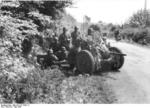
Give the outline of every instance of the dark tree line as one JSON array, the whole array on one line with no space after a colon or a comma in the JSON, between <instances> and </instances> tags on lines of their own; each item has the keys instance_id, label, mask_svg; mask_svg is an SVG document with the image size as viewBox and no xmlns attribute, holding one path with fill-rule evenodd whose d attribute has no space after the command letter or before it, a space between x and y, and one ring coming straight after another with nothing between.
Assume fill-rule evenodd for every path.
<instances>
[{"instance_id":1,"label":"dark tree line","mask_svg":"<svg viewBox=\"0 0 150 108\"><path fill-rule=\"evenodd\" d=\"M64 12L64 8L69 6L73 4L73 1L72 0L62 1L36 1L35 0L27 1L18 0L14 2L19 5L14 6L10 5L8 5L6 5L12 2L8 1L10 2L7 1L7 3L6 2L6 1L1 2L4 3L5 3L7 4L5 5L4 4L1 8L2 11L7 10L5 11L10 11L15 14L18 14L23 13L25 17L27 17L29 12L34 11L39 11L39 13L41 13L45 15L51 16L53 20L54 19L59 18L60 15L62 15L60 14Z\"/></svg>"}]
</instances>

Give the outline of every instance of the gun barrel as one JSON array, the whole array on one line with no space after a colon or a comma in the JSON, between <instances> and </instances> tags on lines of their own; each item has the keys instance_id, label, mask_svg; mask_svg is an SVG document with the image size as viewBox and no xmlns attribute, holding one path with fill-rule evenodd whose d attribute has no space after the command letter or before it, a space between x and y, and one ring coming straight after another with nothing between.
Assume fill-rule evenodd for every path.
<instances>
[{"instance_id":1,"label":"gun barrel","mask_svg":"<svg viewBox=\"0 0 150 108\"><path fill-rule=\"evenodd\" d=\"M123 56L127 56L127 54L120 53L110 52L110 54L120 55Z\"/></svg>"}]
</instances>

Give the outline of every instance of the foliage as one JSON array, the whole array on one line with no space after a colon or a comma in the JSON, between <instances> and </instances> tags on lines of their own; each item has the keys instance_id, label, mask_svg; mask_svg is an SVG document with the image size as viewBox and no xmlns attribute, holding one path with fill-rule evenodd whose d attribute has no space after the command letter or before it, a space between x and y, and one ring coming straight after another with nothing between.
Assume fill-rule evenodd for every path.
<instances>
[{"instance_id":1,"label":"foliage","mask_svg":"<svg viewBox=\"0 0 150 108\"><path fill-rule=\"evenodd\" d=\"M121 30L120 36L124 39L128 40L132 40L134 42L141 44L146 44L150 43L150 32L149 28L137 28L127 27L129 28L125 28ZM142 42L146 41L145 42L145 43Z\"/></svg>"},{"instance_id":2,"label":"foliage","mask_svg":"<svg viewBox=\"0 0 150 108\"><path fill-rule=\"evenodd\" d=\"M28 17L34 21L32 22L38 26L38 31L42 31L46 29L53 29L54 25L53 26L53 21L52 21L50 16L48 16L41 14L38 12L32 12L28 13L29 16Z\"/></svg>"},{"instance_id":3,"label":"foliage","mask_svg":"<svg viewBox=\"0 0 150 108\"><path fill-rule=\"evenodd\" d=\"M22 56L21 44L23 40L26 36L28 36L32 37L33 44L33 48L34 56L35 54L43 50L38 46L43 46L37 41L41 41L41 37L47 37L51 36L56 28L60 28L60 24L56 21L52 19L52 16L45 15L45 13L40 13L39 9L54 8L56 5L57 9L59 9L64 8L64 7L69 5L69 3L67 2L63 2L41 1L12 1L4 1L1 6L1 10L0 23L1 24L0 31L0 43L1 47L0 52L1 58L0 56L1 61L1 65L2 70L6 67L10 66L11 67L7 68L6 72L23 73L27 73L26 69L24 69L31 66L25 66L29 63L26 62L28 61L23 59ZM48 7L48 5L53 5L51 6L53 7ZM71 17L67 17L72 21ZM41 49L39 50L35 49L35 45L37 49ZM31 51L31 56L33 56L33 54ZM49 3L48 4L47 6L45 3ZM60 22L64 22L66 21L62 21ZM13 68L13 72L12 70L11 68Z\"/></svg>"},{"instance_id":4,"label":"foliage","mask_svg":"<svg viewBox=\"0 0 150 108\"><path fill-rule=\"evenodd\" d=\"M100 103L98 104L104 103L106 104L115 102L116 100L116 99L111 90L110 91L110 86L107 85L104 78L99 76L90 76L83 75L85 76L74 77L70 77L64 80L63 79L62 86L62 91L61 91L63 95L62 97L64 101L64 103L78 103L83 104L90 103Z\"/></svg>"},{"instance_id":5,"label":"foliage","mask_svg":"<svg viewBox=\"0 0 150 108\"><path fill-rule=\"evenodd\" d=\"M100 33L101 29L100 26L95 24L92 24L92 26L91 24L89 28L91 28L96 31L99 31Z\"/></svg>"},{"instance_id":6,"label":"foliage","mask_svg":"<svg viewBox=\"0 0 150 108\"><path fill-rule=\"evenodd\" d=\"M37 1L35 0L27 1L18 0L12 3L15 5L11 5L12 2L8 3L10 2L2 2L6 5L4 5L0 8L4 11L4 10L9 11L11 11L15 16L16 14L20 15L20 13L24 15L23 16L27 17L29 12L35 11L39 11L39 13L41 13L45 15L51 16L53 20L54 19L59 18L64 11L64 8L69 6L72 5L72 1L46 1Z\"/></svg>"},{"instance_id":7,"label":"foliage","mask_svg":"<svg viewBox=\"0 0 150 108\"><path fill-rule=\"evenodd\" d=\"M129 20L129 22L127 23L129 23L131 27L142 27L140 26L146 27L150 26L150 10L141 10L137 11L137 13L133 14Z\"/></svg>"},{"instance_id":8,"label":"foliage","mask_svg":"<svg viewBox=\"0 0 150 108\"><path fill-rule=\"evenodd\" d=\"M37 30L37 26L30 21L26 21L10 17L10 16L5 15L0 17L1 29L0 46L0 69L1 73L9 73L11 77L12 73L14 77L15 76L16 76L21 73L22 73L22 76L26 76L25 75L28 71L29 70L33 68L33 65L27 63L27 62L21 55L21 43L24 38L26 35L30 36L34 36L39 34L39 32ZM17 81L17 78L16 79Z\"/></svg>"},{"instance_id":9,"label":"foliage","mask_svg":"<svg viewBox=\"0 0 150 108\"><path fill-rule=\"evenodd\" d=\"M120 30L120 35L122 38L123 39L127 40L140 44L145 44L145 45L150 43L150 33L149 28L150 30L149 26L150 28L150 10L140 10L138 11L130 17L128 21L120 27L119 26Z\"/></svg>"},{"instance_id":10,"label":"foliage","mask_svg":"<svg viewBox=\"0 0 150 108\"><path fill-rule=\"evenodd\" d=\"M64 78L64 74L59 71L58 69L50 70L45 70L43 71L38 68L29 72L29 73L26 78L21 78L21 79L16 81L16 80L8 78L7 74L4 74L0 76L0 80L1 84L0 87L0 91L4 103L26 103L24 102L33 103L59 103L61 102L60 89L59 84L60 86L61 82Z\"/></svg>"},{"instance_id":11,"label":"foliage","mask_svg":"<svg viewBox=\"0 0 150 108\"><path fill-rule=\"evenodd\" d=\"M112 26L110 30L110 31L114 32L112 31L116 30L116 27L114 26Z\"/></svg>"}]
</instances>

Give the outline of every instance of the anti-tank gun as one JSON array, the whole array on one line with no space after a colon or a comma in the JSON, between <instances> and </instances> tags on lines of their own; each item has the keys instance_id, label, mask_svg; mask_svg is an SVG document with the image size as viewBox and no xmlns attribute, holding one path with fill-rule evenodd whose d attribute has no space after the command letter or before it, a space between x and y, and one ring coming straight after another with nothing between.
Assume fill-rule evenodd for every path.
<instances>
[{"instance_id":1,"label":"anti-tank gun","mask_svg":"<svg viewBox=\"0 0 150 108\"><path fill-rule=\"evenodd\" d=\"M76 51L76 54L72 55L73 49L72 50L69 54L68 58L68 62L72 65L74 65L77 69L79 71L82 73L93 73L97 71L113 70L117 70L121 68L123 66L124 62L124 56L126 56L126 54L123 54L121 50L115 47L111 47L107 42L104 42L102 38L97 39L92 37L91 37L87 39L82 39L80 44L80 50ZM73 60L74 62L71 61Z\"/></svg>"}]
</instances>

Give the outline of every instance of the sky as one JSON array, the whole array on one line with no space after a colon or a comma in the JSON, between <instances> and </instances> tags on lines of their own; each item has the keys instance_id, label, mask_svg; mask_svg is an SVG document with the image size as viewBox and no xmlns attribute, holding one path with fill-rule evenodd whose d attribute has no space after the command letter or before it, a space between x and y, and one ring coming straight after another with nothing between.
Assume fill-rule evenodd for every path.
<instances>
[{"instance_id":1,"label":"sky","mask_svg":"<svg viewBox=\"0 0 150 108\"><path fill-rule=\"evenodd\" d=\"M130 16L132 16L132 14L137 12L138 10L143 9L144 9L145 0L75 0L74 8L68 8L66 9L68 13L72 15L78 22L83 22L83 16L86 15L90 17L91 17L91 22L93 22L95 23L99 21L102 21L106 23L121 24L122 24L126 21L127 21ZM147 9L150 9L150 0L147 0Z\"/></svg>"}]
</instances>

